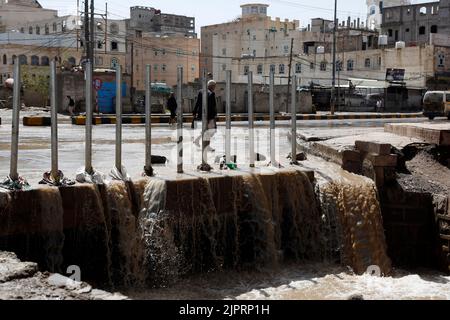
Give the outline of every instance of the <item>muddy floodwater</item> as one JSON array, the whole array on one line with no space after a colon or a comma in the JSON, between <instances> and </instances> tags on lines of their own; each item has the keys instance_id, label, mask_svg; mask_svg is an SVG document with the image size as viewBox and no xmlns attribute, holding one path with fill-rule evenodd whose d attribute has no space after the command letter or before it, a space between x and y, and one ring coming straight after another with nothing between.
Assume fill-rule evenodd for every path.
<instances>
[{"instance_id":1,"label":"muddy floodwater","mask_svg":"<svg viewBox=\"0 0 450 320\"><path fill-rule=\"evenodd\" d=\"M224 127L220 126L211 144L215 151L208 153L208 160L216 168L212 174L204 175L194 171L201 162L201 150L193 142L200 132L185 126L184 155L186 175L176 175L176 131L174 127L158 125L152 130L153 154L166 157L169 161L164 165L155 165L157 177L149 180L141 179L144 163L144 126L123 126L123 163L134 182L109 182L103 186L84 185L59 190L55 188L39 189L22 196L34 200L33 209L26 208L15 198L0 193L0 209L5 208L5 235L15 228L10 222L17 217L11 208L15 205L38 221L50 231L39 239L44 245L36 249L43 250L42 264L51 271L61 272L67 261L80 265L85 275L133 299L281 299L292 300L317 299L450 299L450 277L430 270L403 270L393 267L387 251L380 205L375 184L370 179L344 171L338 165L310 155L294 171L289 164L290 143L288 122L279 122L276 132L276 158L284 169L269 167L269 132L267 123L259 123L255 135L256 151L260 154L255 171L248 168L248 130L245 123L235 124L232 133L232 155L236 155L239 170L227 173L221 172L216 162L224 153ZM19 173L35 187L45 171L50 169L50 128L20 126ZM84 161L84 127L70 125L68 118L61 118L59 137L60 168L72 180ZM383 121L343 121L299 122L299 133L304 136L314 135L318 139L383 131ZM93 137L93 161L95 169L107 174L113 169L115 126L94 126ZM11 120L8 111L0 110L2 121L0 128L0 177L7 177L9 169ZM23 254L36 255L33 241L18 237L13 240L26 243ZM315 182L308 176L306 171L315 172Z\"/></svg>"}]
</instances>

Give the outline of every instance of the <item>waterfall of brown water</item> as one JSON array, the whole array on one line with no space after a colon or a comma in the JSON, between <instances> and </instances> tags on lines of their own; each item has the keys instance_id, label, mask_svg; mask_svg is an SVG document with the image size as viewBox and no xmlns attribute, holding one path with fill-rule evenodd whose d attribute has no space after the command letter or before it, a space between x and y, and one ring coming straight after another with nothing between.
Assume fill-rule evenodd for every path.
<instances>
[{"instance_id":1,"label":"waterfall of brown water","mask_svg":"<svg viewBox=\"0 0 450 320\"><path fill-rule=\"evenodd\" d=\"M61 198L57 188L43 188L24 192L15 192L7 194L1 193L0 218L0 250L8 250L16 252L18 256L24 259L38 262L41 269L56 272L62 272L62 250L64 241L63 226L63 210Z\"/></svg>"},{"instance_id":2,"label":"waterfall of brown water","mask_svg":"<svg viewBox=\"0 0 450 320\"><path fill-rule=\"evenodd\" d=\"M105 210L109 219L111 263L112 267L111 273L113 278L113 282L116 286L129 287L144 286L146 278L146 271L144 268L144 247L137 217L134 211L131 195L135 190L129 190L127 184L123 182L113 182L105 187L105 196L103 196Z\"/></svg>"},{"instance_id":3,"label":"waterfall of brown water","mask_svg":"<svg viewBox=\"0 0 450 320\"><path fill-rule=\"evenodd\" d=\"M336 230L342 234L335 236L335 242L340 241L341 257L341 262L352 267L355 272L359 274L366 272L369 266L378 266L383 274L389 274L391 270L391 261L387 255L387 251L380 206L375 185L370 181L361 177L354 176L352 181L335 181L325 185L321 188L322 198L324 201L324 206L329 214L334 208L338 225Z\"/></svg>"}]
</instances>

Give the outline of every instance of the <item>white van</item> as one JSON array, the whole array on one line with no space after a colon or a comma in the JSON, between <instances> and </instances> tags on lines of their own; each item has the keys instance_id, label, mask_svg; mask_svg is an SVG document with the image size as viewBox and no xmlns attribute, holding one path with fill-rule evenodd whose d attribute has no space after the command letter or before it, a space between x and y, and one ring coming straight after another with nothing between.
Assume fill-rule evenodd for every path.
<instances>
[{"instance_id":1,"label":"white van","mask_svg":"<svg viewBox=\"0 0 450 320\"><path fill-rule=\"evenodd\" d=\"M428 91L425 95L423 100L424 108L424 115L432 121L435 117L442 116L447 116L450 121L450 91Z\"/></svg>"}]
</instances>

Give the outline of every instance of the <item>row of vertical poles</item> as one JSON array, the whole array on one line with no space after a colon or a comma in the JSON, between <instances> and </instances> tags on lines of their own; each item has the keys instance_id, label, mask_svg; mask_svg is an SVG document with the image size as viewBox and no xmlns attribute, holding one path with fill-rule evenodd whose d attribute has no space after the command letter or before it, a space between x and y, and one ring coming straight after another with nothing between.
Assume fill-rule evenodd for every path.
<instances>
[{"instance_id":1,"label":"row of vertical poles","mask_svg":"<svg viewBox=\"0 0 450 320\"><path fill-rule=\"evenodd\" d=\"M14 69L13 117L12 122L10 177L11 181L17 181L19 177L17 165L18 159L19 126L20 108L20 64L16 59ZM58 166L58 134L56 84L56 64L53 60L50 65L51 111L51 174L54 181L58 181L60 174ZM86 87L85 166L85 172L92 175L94 171L92 164L92 141L93 109L92 98L93 94L92 79L92 63L87 61L85 70ZM116 144L115 165L117 170L122 173L122 67L118 66L116 72L116 114L117 118L116 127ZM151 65L146 66L146 114L145 173L149 176L153 175L151 153ZM177 168L177 173L183 173L183 109L182 98L183 68L179 66L178 71L177 103L178 107L177 138L177 149L178 153ZM206 136L208 129L208 93L206 72L204 71L202 97L202 170L207 172L210 167L207 163L206 152L209 142ZM253 72L248 73L248 109L250 160L250 167L255 168L254 114L253 97ZM231 163L231 71L227 71L226 78L226 133L225 146L227 163ZM275 151L275 123L274 100L274 73L270 72L269 100L270 112L270 158L272 166L276 166ZM297 164L296 157L296 141L297 123L296 110L297 104L296 93L297 77L293 76L292 82L291 113L292 118L291 129L292 141L291 150L292 164Z\"/></svg>"}]
</instances>

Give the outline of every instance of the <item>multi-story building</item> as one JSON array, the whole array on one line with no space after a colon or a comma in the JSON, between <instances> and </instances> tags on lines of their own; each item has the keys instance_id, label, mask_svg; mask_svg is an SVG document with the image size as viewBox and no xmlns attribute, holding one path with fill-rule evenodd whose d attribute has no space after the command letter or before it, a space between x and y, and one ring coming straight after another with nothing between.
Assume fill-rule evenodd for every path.
<instances>
[{"instance_id":1,"label":"multi-story building","mask_svg":"<svg viewBox=\"0 0 450 320\"><path fill-rule=\"evenodd\" d=\"M0 0L0 30L10 30L10 28L17 24L25 21L30 22L55 18L57 17L57 10L46 9L42 8L38 1L34 0Z\"/></svg>"},{"instance_id":2,"label":"multi-story building","mask_svg":"<svg viewBox=\"0 0 450 320\"><path fill-rule=\"evenodd\" d=\"M167 34L177 34L179 35L196 37L195 26L195 17L190 17L178 15L163 13L159 10L149 7L135 6L130 8L130 14L129 27L130 29L148 33Z\"/></svg>"},{"instance_id":3,"label":"multi-story building","mask_svg":"<svg viewBox=\"0 0 450 320\"><path fill-rule=\"evenodd\" d=\"M331 52L332 46L332 21L318 18L313 20L307 28L300 29L298 20L291 21L287 20L281 21L280 17L273 20L267 15L267 5L257 4L242 5L242 17L233 22L203 27L201 31L202 47L200 70L206 69L208 72L212 72L215 79L219 81L225 81L226 70L233 70L233 82L246 82L248 70L253 72L255 83L266 83L271 69L276 73L277 83L287 84L289 74L300 73L302 69L316 68L315 52ZM378 45L378 33L363 28L357 21L353 22L348 21L346 26L345 22L339 24L337 38L337 52L375 49Z\"/></svg>"},{"instance_id":4,"label":"multi-story building","mask_svg":"<svg viewBox=\"0 0 450 320\"><path fill-rule=\"evenodd\" d=\"M382 15L384 8L396 6L410 5L410 0L366 0L367 6L367 25L371 30L380 29L382 22Z\"/></svg>"},{"instance_id":5,"label":"multi-story building","mask_svg":"<svg viewBox=\"0 0 450 320\"><path fill-rule=\"evenodd\" d=\"M199 59L200 43L199 39L195 38L177 35L156 35L152 33L143 33L140 37L132 36L128 38L127 65L127 73L131 74L133 86L138 90L145 90L145 84L146 66L151 64L152 82L166 83L169 87L177 85L177 70L178 66L183 67L184 73L183 83L192 82L199 77Z\"/></svg>"},{"instance_id":6,"label":"multi-story building","mask_svg":"<svg viewBox=\"0 0 450 320\"><path fill-rule=\"evenodd\" d=\"M392 45L396 42L401 41L405 42L407 46L412 45L428 44L434 35L438 34L450 36L450 0L441 0L441 1L391 7L384 9L382 15L382 34L387 35L389 44Z\"/></svg>"}]
</instances>

